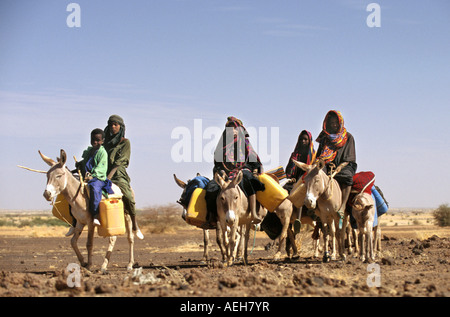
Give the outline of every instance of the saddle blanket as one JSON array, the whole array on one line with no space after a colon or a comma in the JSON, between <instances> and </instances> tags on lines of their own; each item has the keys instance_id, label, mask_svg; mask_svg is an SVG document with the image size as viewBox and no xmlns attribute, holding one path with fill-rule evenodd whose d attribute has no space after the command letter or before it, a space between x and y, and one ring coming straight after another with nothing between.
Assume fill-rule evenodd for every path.
<instances>
[{"instance_id":1,"label":"saddle blanket","mask_svg":"<svg viewBox=\"0 0 450 317\"><path fill-rule=\"evenodd\" d=\"M373 185L374 185L375 175L374 173L369 171L370 172L360 172L355 174L353 178L352 192L354 192L361 193L364 189L364 193L371 194Z\"/></svg>"},{"instance_id":2,"label":"saddle blanket","mask_svg":"<svg viewBox=\"0 0 450 317\"><path fill-rule=\"evenodd\" d=\"M264 173L269 174L271 174L275 176L276 176L277 180L280 181L286 178L286 175L283 167L281 166L278 167L270 170L269 170Z\"/></svg>"}]
</instances>

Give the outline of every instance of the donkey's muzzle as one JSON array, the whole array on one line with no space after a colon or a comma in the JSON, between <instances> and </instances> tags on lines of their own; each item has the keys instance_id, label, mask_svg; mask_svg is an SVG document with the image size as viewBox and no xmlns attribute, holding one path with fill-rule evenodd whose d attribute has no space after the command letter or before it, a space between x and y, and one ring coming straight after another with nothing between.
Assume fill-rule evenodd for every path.
<instances>
[{"instance_id":1,"label":"donkey's muzzle","mask_svg":"<svg viewBox=\"0 0 450 317\"><path fill-rule=\"evenodd\" d=\"M236 215L234 211L232 210L228 210L226 214L226 223L230 226L232 226L236 220Z\"/></svg>"},{"instance_id":2,"label":"donkey's muzzle","mask_svg":"<svg viewBox=\"0 0 450 317\"><path fill-rule=\"evenodd\" d=\"M309 194L307 194L305 198L304 204L305 204L308 209L315 209L316 207L316 198L313 196Z\"/></svg>"},{"instance_id":3,"label":"donkey's muzzle","mask_svg":"<svg viewBox=\"0 0 450 317\"><path fill-rule=\"evenodd\" d=\"M45 190L43 194L44 198L48 201L51 201L52 199L52 193L50 191L46 190Z\"/></svg>"}]
</instances>

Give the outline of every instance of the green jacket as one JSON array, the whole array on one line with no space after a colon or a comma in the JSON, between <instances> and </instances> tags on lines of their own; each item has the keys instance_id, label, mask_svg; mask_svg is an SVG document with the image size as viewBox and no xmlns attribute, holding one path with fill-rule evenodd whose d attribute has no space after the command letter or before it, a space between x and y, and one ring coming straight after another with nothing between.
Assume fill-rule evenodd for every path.
<instances>
[{"instance_id":1,"label":"green jacket","mask_svg":"<svg viewBox=\"0 0 450 317\"><path fill-rule=\"evenodd\" d=\"M117 167L117 171L111 179L112 180L117 180L123 178L129 182L130 180L126 170L129 164L131 153L131 144L128 139L124 138L122 141L113 148L109 149L108 154L108 174L112 169Z\"/></svg>"},{"instance_id":2,"label":"green jacket","mask_svg":"<svg viewBox=\"0 0 450 317\"><path fill-rule=\"evenodd\" d=\"M91 173L92 177L96 178L102 181L105 181L107 177L108 161L108 156L106 151L104 147L100 146L99 150L97 152L94 157L94 165L91 171ZM83 153L82 158L83 156L84 167L90 156L91 156L92 146L89 146Z\"/></svg>"}]
</instances>

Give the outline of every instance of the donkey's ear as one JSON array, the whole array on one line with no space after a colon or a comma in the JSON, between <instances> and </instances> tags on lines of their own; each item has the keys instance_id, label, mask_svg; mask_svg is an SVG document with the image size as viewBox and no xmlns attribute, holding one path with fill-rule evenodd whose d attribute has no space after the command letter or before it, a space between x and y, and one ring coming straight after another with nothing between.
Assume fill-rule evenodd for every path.
<instances>
[{"instance_id":1,"label":"donkey's ear","mask_svg":"<svg viewBox=\"0 0 450 317\"><path fill-rule=\"evenodd\" d=\"M235 186L239 184L242 180L243 178L243 174L242 170L240 171L239 171L235 178L231 181L230 185Z\"/></svg>"},{"instance_id":2,"label":"donkey's ear","mask_svg":"<svg viewBox=\"0 0 450 317\"><path fill-rule=\"evenodd\" d=\"M40 152L40 149L38 152L45 163L46 163L50 166L52 166L56 164L56 162L52 159L46 156Z\"/></svg>"},{"instance_id":3,"label":"donkey's ear","mask_svg":"<svg viewBox=\"0 0 450 317\"><path fill-rule=\"evenodd\" d=\"M175 174L173 174L174 178L175 181L178 186L184 189L186 187L186 183L177 178Z\"/></svg>"},{"instance_id":4,"label":"donkey's ear","mask_svg":"<svg viewBox=\"0 0 450 317\"><path fill-rule=\"evenodd\" d=\"M293 160L294 164L304 171L307 172L310 170L312 166L295 160Z\"/></svg>"},{"instance_id":5,"label":"donkey's ear","mask_svg":"<svg viewBox=\"0 0 450 317\"><path fill-rule=\"evenodd\" d=\"M221 189L222 188L226 185L226 182L220 174L221 173L216 172L214 175L214 179L218 185L219 185Z\"/></svg>"},{"instance_id":6,"label":"donkey's ear","mask_svg":"<svg viewBox=\"0 0 450 317\"><path fill-rule=\"evenodd\" d=\"M58 162L62 165L60 166L64 166L67 160L67 156L65 151L62 148L60 151L60 158L58 158Z\"/></svg>"}]
</instances>

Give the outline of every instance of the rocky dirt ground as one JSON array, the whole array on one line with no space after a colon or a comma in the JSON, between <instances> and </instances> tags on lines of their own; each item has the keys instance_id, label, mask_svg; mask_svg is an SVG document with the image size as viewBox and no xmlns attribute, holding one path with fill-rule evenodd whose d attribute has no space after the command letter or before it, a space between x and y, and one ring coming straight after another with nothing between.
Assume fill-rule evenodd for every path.
<instances>
[{"instance_id":1,"label":"rocky dirt ground","mask_svg":"<svg viewBox=\"0 0 450 317\"><path fill-rule=\"evenodd\" d=\"M118 239L111 261L108 274L103 275L99 271L107 246L107 239L95 237L94 264L91 272L81 268L80 287L69 287L66 268L71 263L76 263L76 257L70 246L70 239L63 236L64 229L58 237L37 237L22 235L0 235L0 297L178 297L182 298L221 297L295 297L303 296L326 297L344 296L349 297L450 297L450 241L448 229L431 228L435 233L421 239L420 228L409 227L409 232L397 227L383 228L382 252L374 267L350 256L344 261L335 261L324 263L312 257L310 231L300 234L301 256L298 260L284 258L278 262L271 261L276 248L270 246L272 241L261 231L256 236L254 248L252 232L249 250L253 250L247 265L237 264L231 267L223 267L217 245L213 242L212 259L205 263L200 262L203 248L202 230L192 227L178 230L173 233L147 233L145 239L136 241L135 248L136 269L127 273L128 242L124 236ZM86 238L82 235L79 245L84 255ZM210 238L214 241L214 232ZM378 281L376 273L380 272Z\"/></svg>"}]
</instances>

